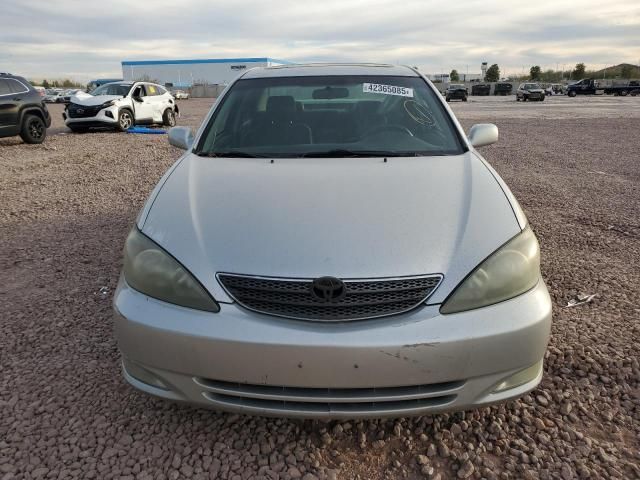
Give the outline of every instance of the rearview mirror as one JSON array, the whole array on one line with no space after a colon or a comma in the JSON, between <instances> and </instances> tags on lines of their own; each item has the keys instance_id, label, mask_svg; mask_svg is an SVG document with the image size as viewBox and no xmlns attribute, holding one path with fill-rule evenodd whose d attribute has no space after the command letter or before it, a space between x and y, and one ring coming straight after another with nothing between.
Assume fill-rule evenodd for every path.
<instances>
[{"instance_id":1,"label":"rearview mirror","mask_svg":"<svg viewBox=\"0 0 640 480\"><path fill-rule=\"evenodd\" d=\"M468 137L470 144L474 147L480 147L492 144L498 141L499 135L497 126L493 124L477 124L472 126L469 132Z\"/></svg>"},{"instance_id":2,"label":"rearview mirror","mask_svg":"<svg viewBox=\"0 0 640 480\"><path fill-rule=\"evenodd\" d=\"M170 129L168 133L168 140L171 145L181 149L187 150L191 148L193 144L194 136L191 128L182 126L177 126Z\"/></svg>"},{"instance_id":3,"label":"rearview mirror","mask_svg":"<svg viewBox=\"0 0 640 480\"><path fill-rule=\"evenodd\" d=\"M349 89L342 87L334 87L328 86L322 89L318 89L314 90L312 95L314 99L321 99L325 100L330 99L334 99L349 98Z\"/></svg>"}]
</instances>

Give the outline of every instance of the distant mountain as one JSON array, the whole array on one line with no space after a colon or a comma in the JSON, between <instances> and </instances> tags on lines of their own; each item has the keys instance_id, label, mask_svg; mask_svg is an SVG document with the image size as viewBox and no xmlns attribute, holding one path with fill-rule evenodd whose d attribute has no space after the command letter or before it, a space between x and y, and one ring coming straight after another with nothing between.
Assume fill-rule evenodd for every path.
<instances>
[{"instance_id":1,"label":"distant mountain","mask_svg":"<svg viewBox=\"0 0 640 480\"><path fill-rule=\"evenodd\" d=\"M596 78L640 78L640 66L627 63L621 63L621 64L596 71L587 71L586 76Z\"/></svg>"}]
</instances>

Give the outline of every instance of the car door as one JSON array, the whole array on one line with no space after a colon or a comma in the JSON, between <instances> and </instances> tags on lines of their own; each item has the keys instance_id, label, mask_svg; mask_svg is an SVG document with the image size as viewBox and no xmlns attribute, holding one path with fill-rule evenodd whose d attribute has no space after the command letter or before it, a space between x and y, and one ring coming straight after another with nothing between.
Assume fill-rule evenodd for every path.
<instances>
[{"instance_id":1,"label":"car door","mask_svg":"<svg viewBox=\"0 0 640 480\"><path fill-rule=\"evenodd\" d=\"M25 95L29 93L28 88L20 82L10 78L0 79L0 132L11 130L15 129L18 123L21 104Z\"/></svg>"},{"instance_id":2,"label":"car door","mask_svg":"<svg viewBox=\"0 0 640 480\"><path fill-rule=\"evenodd\" d=\"M131 95L134 112L135 122L137 124L148 124L153 123L153 105L151 99L148 94L145 84L139 84L134 87Z\"/></svg>"},{"instance_id":3,"label":"car door","mask_svg":"<svg viewBox=\"0 0 640 480\"><path fill-rule=\"evenodd\" d=\"M146 84L145 86L151 103L153 107L153 118L154 122L158 123L162 123L162 117L164 112L165 106L165 96L166 90L158 85L150 84Z\"/></svg>"}]
</instances>

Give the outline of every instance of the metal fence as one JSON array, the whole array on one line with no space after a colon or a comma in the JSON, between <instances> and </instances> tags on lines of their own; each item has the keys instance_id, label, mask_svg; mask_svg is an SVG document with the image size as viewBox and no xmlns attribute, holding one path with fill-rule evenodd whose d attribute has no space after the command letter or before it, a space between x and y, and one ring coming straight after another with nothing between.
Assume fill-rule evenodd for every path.
<instances>
[{"instance_id":1,"label":"metal fence","mask_svg":"<svg viewBox=\"0 0 640 480\"><path fill-rule=\"evenodd\" d=\"M222 92L226 87L226 85L217 85L201 84L199 85L194 85L189 88L189 93L191 97L196 98L217 98Z\"/></svg>"}]
</instances>

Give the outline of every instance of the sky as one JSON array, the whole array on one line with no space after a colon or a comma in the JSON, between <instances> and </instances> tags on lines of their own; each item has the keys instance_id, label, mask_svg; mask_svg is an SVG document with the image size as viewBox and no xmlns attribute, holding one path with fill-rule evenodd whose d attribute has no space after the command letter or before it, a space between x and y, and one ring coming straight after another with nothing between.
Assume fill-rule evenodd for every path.
<instances>
[{"instance_id":1,"label":"sky","mask_svg":"<svg viewBox=\"0 0 640 480\"><path fill-rule=\"evenodd\" d=\"M583 61L590 70L625 62L640 65L640 0L463 0L443 2L424 0L325 0L319 1L291 0L156 0L152 1L0 0L2 15L0 34L0 70L22 75L32 79L44 78L55 79L70 78L83 82L93 78L121 77L121 60L268 57L298 62L383 62L415 65L426 73L448 72L454 68L463 73L479 73L481 62L498 63L503 76L526 73L533 64L546 68L568 69Z\"/></svg>"}]
</instances>

